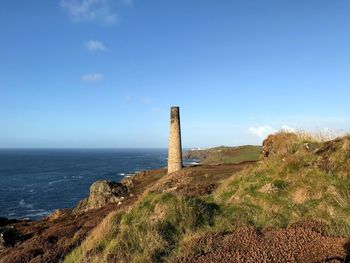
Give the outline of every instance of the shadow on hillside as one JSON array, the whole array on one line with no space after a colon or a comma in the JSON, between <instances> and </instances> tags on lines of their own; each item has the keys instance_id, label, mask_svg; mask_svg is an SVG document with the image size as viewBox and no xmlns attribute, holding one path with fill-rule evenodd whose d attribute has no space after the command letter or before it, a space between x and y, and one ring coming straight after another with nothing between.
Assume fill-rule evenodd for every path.
<instances>
[{"instance_id":1,"label":"shadow on hillside","mask_svg":"<svg viewBox=\"0 0 350 263\"><path fill-rule=\"evenodd\" d=\"M350 241L346 243L344 247L346 251L346 255L347 254L344 261L346 263L350 263Z\"/></svg>"}]
</instances>

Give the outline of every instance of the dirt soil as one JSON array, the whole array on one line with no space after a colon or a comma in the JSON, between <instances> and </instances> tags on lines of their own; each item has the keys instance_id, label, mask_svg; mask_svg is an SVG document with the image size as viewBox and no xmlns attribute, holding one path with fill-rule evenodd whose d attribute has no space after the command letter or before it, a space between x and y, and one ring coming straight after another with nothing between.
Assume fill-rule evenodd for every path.
<instances>
[{"instance_id":1,"label":"dirt soil","mask_svg":"<svg viewBox=\"0 0 350 263\"><path fill-rule=\"evenodd\" d=\"M150 191L165 192L170 192L184 196L191 197L196 197L210 194L212 192L219 186L222 181L230 177L234 174L252 165L257 163L253 161L248 161L237 164L231 164L209 165L202 165L190 167L186 167L178 172L174 173L160 179L154 186L150 188Z\"/></svg>"},{"instance_id":2,"label":"dirt soil","mask_svg":"<svg viewBox=\"0 0 350 263\"><path fill-rule=\"evenodd\" d=\"M333 238L322 235L322 224L311 221L295 224L285 229L272 230L268 230L261 232L249 227L243 227L232 233L222 234L208 234L198 239L196 243L198 247L210 248L182 258L177 262L182 263L236 262L239 263L255 262L299 262L304 263L327 262L349 262L349 250L350 238Z\"/></svg>"}]
</instances>

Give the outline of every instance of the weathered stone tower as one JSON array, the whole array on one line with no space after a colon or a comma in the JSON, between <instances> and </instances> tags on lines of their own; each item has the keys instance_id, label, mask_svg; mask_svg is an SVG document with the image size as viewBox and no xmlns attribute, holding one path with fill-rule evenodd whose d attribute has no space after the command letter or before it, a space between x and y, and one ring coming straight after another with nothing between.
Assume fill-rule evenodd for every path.
<instances>
[{"instance_id":1,"label":"weathered stone tower","mask_svg":"<svg viewBox=\"0 0 350 263\"><path fill-rule=\"evenodd\" d=\"M180 116L179 107L171 107L170 122L170 133L169 137L168 158L168 174L175 172L181 169L182 167L182 154L181 135L180 120Z\"/></svg>"}]
</instances>

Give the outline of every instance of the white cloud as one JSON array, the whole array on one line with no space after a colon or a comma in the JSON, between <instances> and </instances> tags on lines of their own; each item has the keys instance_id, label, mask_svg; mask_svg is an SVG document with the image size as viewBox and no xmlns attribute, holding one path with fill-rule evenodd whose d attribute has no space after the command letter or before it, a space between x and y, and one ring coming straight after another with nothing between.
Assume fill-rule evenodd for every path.
<instances>
[{"instance_id":1,"label":"white cloud","mask_svg":"<svg viewBox=\"0 0 350 263\"><path fill-rule=\"evenodd\" d=\"M92 74L87 74L82 76L82 80L86 82L96 82L103 79L103 75L99 73L90 73Z\"/></svg>"},{"instance_id":2,"label":"white cloud","mask_svg":"<svg viewBox=\"0 0 350 263\"><path fill-rule=\"evenodd\" d=\"M92 52L102 51L106 51L107 49L105 45L100 41L95 40L91 40L87 42L86 41L85 46L87 49L88 50Z\"/></svg>"},{"instance_id":3,"label":"white cloud","mask_svg":"<svg viewBox=\"0 0 350 263\"><path fill-rule=\"evenodd\" d=\"M278 132L271 127L272 126L264 125L266 126L254 127L250 127L249 130L250 134L251 134L260 138L260 139L264 139L265 138L269 135Z\"/></svg>"},{"instance_id":4,"label":"white cloud","mask_svg":"<svg viewBox=\"0 0 350 263\"><path fill-rule=\"evenodd\" d=\"M111 0L60 0L60 4L62 8L66 10L74 21L89 21L96 20L102 22L106 24L115 24L118 20L118 16L112 9L112 5Z\"/></svg>"}]
</instances>

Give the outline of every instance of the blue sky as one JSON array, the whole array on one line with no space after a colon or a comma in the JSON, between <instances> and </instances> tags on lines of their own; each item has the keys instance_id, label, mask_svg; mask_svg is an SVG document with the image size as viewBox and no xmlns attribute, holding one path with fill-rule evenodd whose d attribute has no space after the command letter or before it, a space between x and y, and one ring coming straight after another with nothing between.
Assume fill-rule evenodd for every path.
<instances>
[{"instance_id":1,"label":"blue sky","mask_svg":"<svg viewBox=\"0 0 350 263\"><path fill-rule=\"evenodd\" d=\"M258 144L267 133L284 127L321 131L345 132L350 130L350 1L312 0L221 0L51 0L2 0L0 11L0 147L166 147L168 139L169 109L171 105L180 105L184 147L203 147L224 145Z\"/></svg>"}]
</instances>

